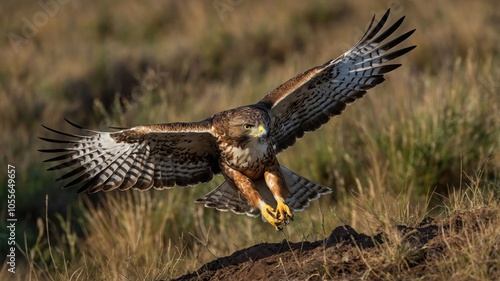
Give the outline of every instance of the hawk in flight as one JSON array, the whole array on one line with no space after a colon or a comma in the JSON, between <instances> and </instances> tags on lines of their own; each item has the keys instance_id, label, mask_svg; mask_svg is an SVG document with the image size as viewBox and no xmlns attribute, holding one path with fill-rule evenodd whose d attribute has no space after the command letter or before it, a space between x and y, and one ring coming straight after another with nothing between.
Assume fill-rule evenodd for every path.
<instances>
[{"instance_id":1,"label":"hawk in flight","mask_svg":"<svg viewBox=\"0 0 500 281\"><path fill-rule=\"evenodd\" d=\"M222 174L226 181L197 201L218 210L262 217L278 230L293 218L294 211L301 211L309 205L309 201L319 198L323 194L330 193L331 189L311 181L280 165L275 155L292 145L307 132L317 130L332 117L341 114L347 106L365 95L367 90L383 82L384 74L398 68L401 64L385 64L412 50L415 46L402 48L394 51L389 51L407 39L415 30L411 30L393 39L388 39L402 24L404 16L382 31L390 13L389 9L376 25L373 18L367 31L358 43L338 58L304 72L280 85L257 103L224 111L198 122L173 123L139 126L112 132L103 132L85 129L70 123L82 131L81 135L65 133L43 126L49 130L64 137L53 139L41 137L44 141L60 144L58 148L40 150L47 153L60 153L56 157L46 160L60 162L47 170L70 169L56 180L69 180L65 187L80 184L79 193L131 189L146 190L151 188L166 189L176 186L187 186L209 181L217 174Z\"/></svg>"}]
</instances>

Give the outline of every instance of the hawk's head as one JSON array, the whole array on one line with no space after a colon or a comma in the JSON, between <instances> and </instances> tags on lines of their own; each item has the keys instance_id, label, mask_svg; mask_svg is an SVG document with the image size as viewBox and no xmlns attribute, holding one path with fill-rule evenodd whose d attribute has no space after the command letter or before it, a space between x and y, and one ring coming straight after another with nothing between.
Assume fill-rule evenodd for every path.
<instances>
[{"instance_id":1,"label":"hawk's head","mask_svg":"<svg viewBox=\"0 0 500 281\"><path fill-rule=\"evenodd\" d=\"M243 147L252 142L260 142L265 141L270 132L269 133L270 123L270 118L266 111L250 106L245 106L222 112L213 117L214 128L218 136L225 142L233 146Z\"/></svg>"}]
</instances>

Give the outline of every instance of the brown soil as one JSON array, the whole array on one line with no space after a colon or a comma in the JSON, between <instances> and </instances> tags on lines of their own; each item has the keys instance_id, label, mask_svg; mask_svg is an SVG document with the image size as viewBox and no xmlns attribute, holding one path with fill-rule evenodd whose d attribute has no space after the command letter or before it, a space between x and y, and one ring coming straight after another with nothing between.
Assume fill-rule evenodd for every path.
<instances>
[{"instance_id":1,"label":"brown soil","mask_svg":"<svg viewBox=\"0 0 500 281\"><path fill-rule=\"evenodd\" d=\"M361 278L371 280L399 279L408 280L424 276L435 276L432 271L437 270L432 264L438 260L446 258L448 245L455 243L460 243L461 234L476 230L481 226L491 223L498 214L490 210L480 209L452 215L448 218L437 220L427 217L415 228L402 225L398 225L391 229L387 229L373 236L358 233L348 225L336 227L325 241L305 242L292 243L285 240L281 243L262 243L236 252L229 256L217 259L204 265L195 272L180 277L176 280L337 280L357 280ZM404 249L404 255L394 255L395 260L387 262L387 248L396 248L395 244L400 245L399 249Z\"/></svg>"}]
</instances>

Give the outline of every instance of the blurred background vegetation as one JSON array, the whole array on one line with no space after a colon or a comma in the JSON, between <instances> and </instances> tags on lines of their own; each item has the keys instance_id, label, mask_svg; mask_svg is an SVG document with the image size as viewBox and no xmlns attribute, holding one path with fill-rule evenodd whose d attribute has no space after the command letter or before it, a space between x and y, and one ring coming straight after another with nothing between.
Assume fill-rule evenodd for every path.
<instances>
[{"instance_id":1,"label":"blurred background vegetation","mask_svg":"<svg viewBox=\"0 0 500 281\"><path fill-rule=\"evenodd\" d=\"M91 277L113 279L110 272L130 274L171 277L196 268L204 262L261 241L274 242L284 239L309 240L320 238L334 226L347 223L367 232L375 226L365 215L366 209L398 214L404 204L409 212L401 220L439 210L449 191L467 186L472 179L481 179L482 187L498 191L500 187L500 111L499 10L495 0L472 1L458 0L428 1L392 0L364 1L232 1L226 0L204 1L64 1L21 1L1 2L2 22L0 32L5 38L0 44L0 142L4 173L0 173L0 183L7 183L6 165L16 166L16 206L18 255L18 265L41 280L56 273L63 279L76 272ZM49 167L37 149L47 147L36 137L51 135L39 125L75 132L63 121L64 117L87 128L106 130L110 126L130 126L153 123L199 120L225 109L255 102L290 77L341 54L359 40L373 15L380 17L388 7L392 9L390 22L406 14L401 32L417 28L409 43L418 47L398 61L404 66L387 76L387 81L318 131L308 135L279 156L281 163L302 175L334 189L334 193L313 204L281 234L259 220L205 209L191 202L217 185L221 180L191 188L141 193L135 192L75 196L75 190L61 190L63 183L53 181L59 175L44 171ZM1 188L0 251L5 253L6 188ZM362 209L358 209L359 198L365 198ZM104 272L103 266L117 269Z\"/></svg>"}]
</instances>

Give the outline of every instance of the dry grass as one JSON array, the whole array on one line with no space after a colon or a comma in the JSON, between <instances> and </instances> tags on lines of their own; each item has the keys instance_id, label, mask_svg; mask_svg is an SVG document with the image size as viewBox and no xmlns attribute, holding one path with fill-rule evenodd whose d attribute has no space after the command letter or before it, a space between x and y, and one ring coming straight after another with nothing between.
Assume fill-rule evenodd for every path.
<instances>
[{"instance_id":1,"label":"dry grass","mask_svg":"<svg viewBox=\"0 0 500 281\"><path fill-rule=\"evenodd\" d=\"M415 225L428 214L449 216L468 208L489 208L497 213L499 204L500 138L500 70L497 26L500 20L495 1L404 1L392 3L393 19L407 15L403 30L418 28L410 40L418 48L400 60L404 66L389 75L387 81L319 131L309 135L278 157L284 165L309 178L334 188L333 195L316 202L280 234L261 221L202 208L191 203L221 180L194 188L145 193L107 194L86 200L52 182L56 175L45 173L41 157L35 150L41 146L34 136L43 134L40 123L67 130L62 116L90 128L201 119L226 108L254 102L285 80L304 70L338 55L358 40L372 15L384 12L388 3L373 1L369 4L345 1L333 5L327 0L255 4L244 0L220 19L211 2L142 1L101 2L91 5L71 0L14 53L9 41L0 44L0 127L6 137L0 139L4 161L17 167L19 174L17 181L18 246L25 256L18 255L17 280L77 280L170 279L213 259L262 241L277 242L285 238L294 241L322 239L335 226L346 223L367 234L397 224ZM450 244L448 258L436 265L440 270L434 279L469 276L473 279L487 279L490 264L470 262L494 257L488 248L498 249L498 229L486 226L464 238L462 243ZM1 32L22 34L23 17L30 19L41 7L22 0L19 5L1 4L7 12ZM381 262L403 268L401 255L412 255L400 242L389 246ZM45 193L49 197L48 211L45 215ZM10 277L3 266L0 276ZM1 222L5 222L5 212L0 210Z\"/></svg>"},{"instance_id":2,"label":"dry grass","mask_svg":"<svg viewBox=\"0 0 500 281\"><path fill-rule=\"evenodd\" d=\"M418 231L423 232L427 224L423 223L426 209L424 205L408 215L402 207L399 212L387 217L387 213L383 210L378 213L371 213L372 210L366 210L366 214L371 214L379 226L376 230L384 233L384 243L380 244L375 253L360 250L360 255L366 265L366 275L386 280L399 280L408 276L417 277L427 280L495 280L500 274L500 261L498 257L498 251L500 247L499 232L497 228L500 218L500 202L498 198L498 189L490 188L481 181L481 175L471 179L472 184L462 189L456 190L448 197L440 215L435 218L442 222L434 224L438 230L438 235L430 244L418 239ZM395 225L413 226L413 230L403 232ZM415 217L420 211L423 216Z\"/></svg>"}]
</instances>

